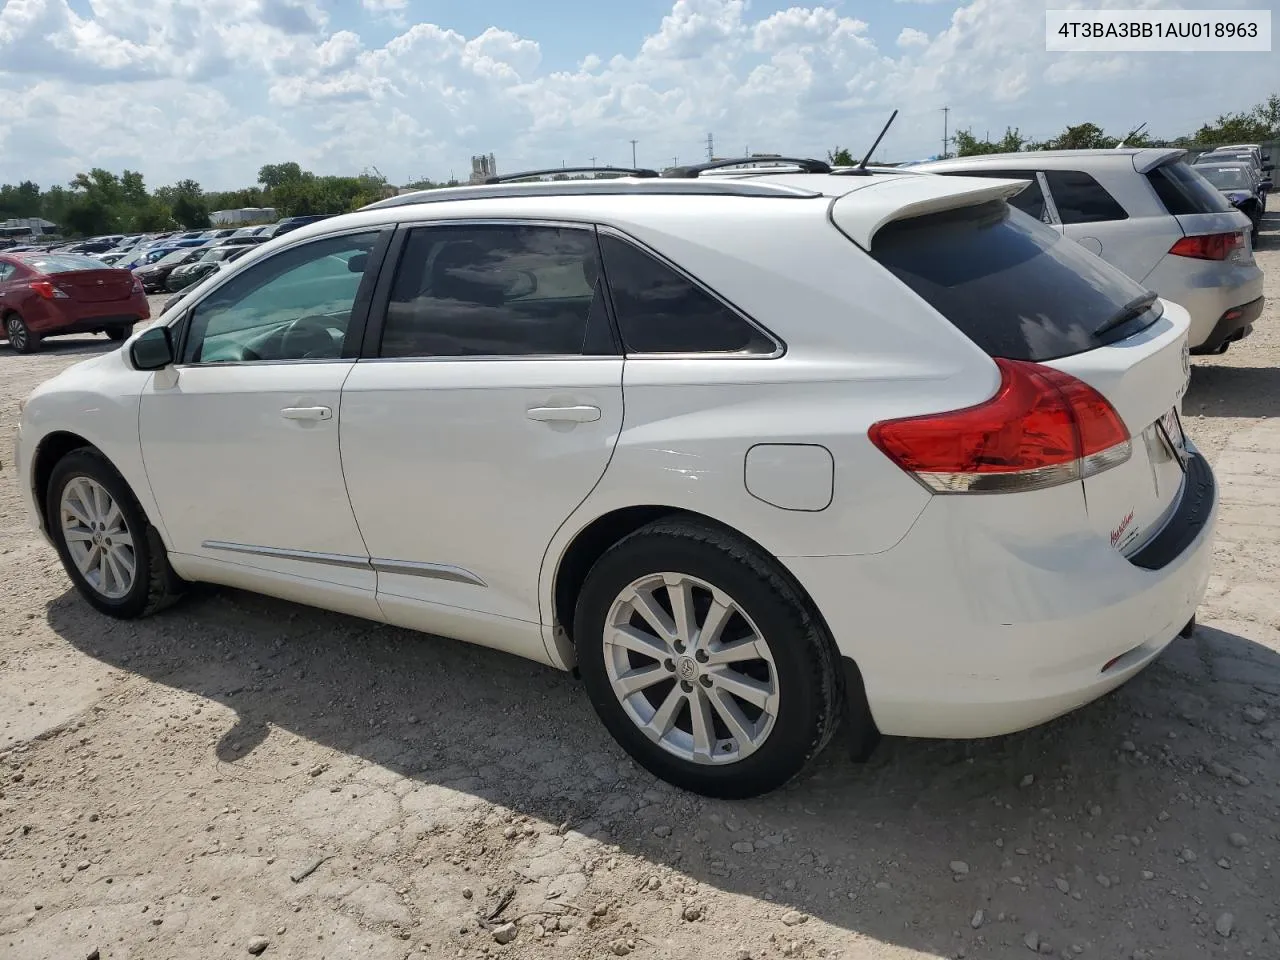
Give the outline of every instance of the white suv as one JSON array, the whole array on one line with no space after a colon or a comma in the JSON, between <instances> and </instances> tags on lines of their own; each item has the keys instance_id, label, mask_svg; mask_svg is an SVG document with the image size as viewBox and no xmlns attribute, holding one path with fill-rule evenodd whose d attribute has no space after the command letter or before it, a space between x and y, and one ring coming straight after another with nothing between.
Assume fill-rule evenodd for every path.
<instances>
[{"instance_id":1,"label":"white suv","mask_svg":"<svg viewBox=\"0 0 1280 960\"><path fill-rule=\"evenodd\" d=\"M1086 703L1135 675L1192 621L1208 576L1217 495L1211 470L1182 435L1177 412L1188 381L1187 315L1005 202L1023 182L891 174L796 173L731 179L698 177L480 186L412 195L297 230L214 275L121 350L72 366L25 401L17 463L33 524L49 537L84 598L107 615L135 618L163 608L187 581L211 581L481 644L567 670L576 665L604 725L643 766L676 784L712 795L746 797L795 776L844 724L852 749L864 754L881 734L982 738L1031 726Z\"/></svg>"},{"instance_id":2,"label":"white suv","mask_svg":"<svg viewBox=\"0 0 1280 960\"><path fill-rule=\"evenodd\" d=\"M1193 353L1219 353L1249 334L1263 310L1263 273L1254 258L1251 242L1252 222L1185 162L1185 150L1155 148L1029 152L970 157L917 165L915 171L965 176L1016 177L1028 181L1027 189L1011 202L1117 267L1139 283L1187 309L1191 316L1190 344Z\"/></svg>"}]
</instances>

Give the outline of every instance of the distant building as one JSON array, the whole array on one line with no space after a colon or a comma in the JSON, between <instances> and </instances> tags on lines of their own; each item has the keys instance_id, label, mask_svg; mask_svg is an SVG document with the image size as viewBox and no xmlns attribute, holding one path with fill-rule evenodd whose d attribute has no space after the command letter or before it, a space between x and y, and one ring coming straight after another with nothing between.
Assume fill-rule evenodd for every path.
<instances>
[{"instance_id":1,"label":"distant building","mask_svg":"<svg viewBox=\"0 0 1280 960\"><path fill-rule=\"evenodd\" d=\"M266 207L246 207L242 208L213 211L210 215L210 222L215 226L226 226L249 223L267 223L279 220L277 212L274 208Z\"/></svg>"},{"instance_id":2,"label":"distant building","mask_svg":"<svg viewBox=\"0 0 1280 960\"><path fill-rule=\"evenodd\" d=\"M41 218L15 218L0 222L0 237L12 238L27 237L37 237L47 234L59 232L57 225Z\"/></svg>"},{"instance_id":3,"label":"distant building","mask_svg":"<svg viewBox=\"0 0 1280 960\"><path fill-rule=\"evenodd\" d=\"M497 175L496 160L493 153L487 155L471 156L472 171L469 181L472 185L484 183L487 178Z\"/></svg>"}]
</instances>

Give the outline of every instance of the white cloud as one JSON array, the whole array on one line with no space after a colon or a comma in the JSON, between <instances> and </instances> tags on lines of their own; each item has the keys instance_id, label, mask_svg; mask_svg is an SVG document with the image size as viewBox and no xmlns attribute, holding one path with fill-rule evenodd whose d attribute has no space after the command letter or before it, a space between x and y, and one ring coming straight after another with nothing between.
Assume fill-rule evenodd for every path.
<instances>
[{"instance_id":1,"label":"white cloud","mask_svg":"<svg viewBox=\"0 0 1280 960\"><path fill-rule=\"evenodd\" d=\"M375 13L380 12L397 11L404 10L408 4L408 0L361 0L361 4L365 9Z\"/></svg>"},{"instance_id":2,"label":"white cloud","mask_svg":"<svg viewBox=\"0 0 1280 960\"><path fill-rule=\"evenodd\" d=\"M1235 71L1190 69L1198 55L1045 54L1043 10L1052 0L963 0L943 28L903 27L892 47L878 48L869 22L814 3L756 17L744 0L677 0L651 33L620 43L621 50L572 50L570 67L550 68L540 42L561 28L548 16L547 35L521 36L498 24L470 36L430 22L405 23L388 42L370 45L372 14L335 29L317 0L153 0L146 18L134 15L136 0L91 0L83 17L62 0L9 0L0 7L0 183L33 177L56 183L93 164L141 169L153 185L191 176L212 188L250 184L261 164L291 159L322 172L355 171L373 163L395 180L464 171L471 154L494 152L503 170L573 162L630 163L630 139L639 139L637 159L652 166L701 156L710 130L721 154L749 148L821 155L833 146L868 144L893 108L902 111L879 154L903 159L937 152L944 106L950 106L950 127L999 130L1011 125L1040 138L1087 119L1115 131L1148 119L1153 134L1178 135L1225 111L1248 108L1266 92L1238 85ZM1238 66L1250 76L1280 75L1280 53L1241 56ZM379 17L408 15L392 1L363 0ZM1090 0L1090 6L1132 7L1136 0ZM1260 8L1265 0L1222 0Z\"/></svg>"},{"instance_id":3,"label":"white cloud","mask_svg":"<svg viewBox=\"0 0 1280 960\"><path fill-rule=\"evenodd\" d=\"M902 48L919 47L927 46L929 42L929 36L924 32L914 28L906 27L899 34L896 42L898 46Z\"/></svg>"}]
</instances>

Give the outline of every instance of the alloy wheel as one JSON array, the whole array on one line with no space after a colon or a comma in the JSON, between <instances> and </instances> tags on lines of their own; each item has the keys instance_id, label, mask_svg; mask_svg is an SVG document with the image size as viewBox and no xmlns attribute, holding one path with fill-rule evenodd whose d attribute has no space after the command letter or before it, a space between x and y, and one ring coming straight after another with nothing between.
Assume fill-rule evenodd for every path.
<instances>
[{"instance_id":1,"label":"alloy wheel","mask_svg":"<svg viewBox=\"0 0 1280 960\"><path fill-rule=\"evenodd\" d=\"M75 477L64 488L60 503L60 527L69 553L78 570L92 589L106 599L117 600L124 598L132 590L137 574L137 559L133 538L118 504L102 484L88 477Z\"/></svg>"},{"instance_id":2,"label":"alloy wheel","mask_svg":"<svg viewBox=\"0 0 1280 960\"><path fill-rule=\"evenodd\" d=\"M25 326L21 319L15 316L10 316L6 324L7 334L11 347L15 350L20 351L26 348L28 335Z\"/></svg>"},{"instance_id":3,"label":"alloy wheel","mask_svg":"<svg viewBox=\"0 0 1280 960\"><path fill-rule=\"evenodd\" d=\"M665 571L640 578L624 588L612 604L605 622L604 659L609 684L628 717L648 738L669 753L695 764L725 764L740 761L762 747L772 731L778 715L780 696L777 672L767 641L740 605L723 591L696 577Z\"/></svg>"}]
</instances>

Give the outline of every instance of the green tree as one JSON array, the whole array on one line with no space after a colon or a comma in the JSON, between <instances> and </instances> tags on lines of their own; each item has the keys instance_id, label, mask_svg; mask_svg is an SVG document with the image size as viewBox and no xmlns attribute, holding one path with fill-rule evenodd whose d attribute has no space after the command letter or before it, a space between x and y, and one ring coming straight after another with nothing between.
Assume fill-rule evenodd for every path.
<instances>
[{"instance_id":1,"label":"green tree","mask_svg":"<svg viewBox=\"0 0 1280 960\"><path fill-rule=\"evenodd\" d=\"M183 227L188 229L205 228L210 227L209 211L202 196L193 196L187 193L181 193L174 201L170 209L173 220Z\"/></svg>"},{"instance_id":2,"label":"green tree","mask_svg":"<svg viewBox=\"0 0 1280 960\"><path fill-rule=\"evenodd\" d=\"M1280 94L1271 94L1267 100L1242 113L1230 113L1219 116L1213 123L1202 125L1191 139L1197 143L1207 145L1247 142L1258 142L1280 138Z\"/></svg>"},{"instance_id":3,"label":"green tree","mask_svg":"<svg viewBox=\"0 0 1280 960\"><path fill-rule=\"evenodd\" d=\"M1106 149L1115 147L1119 142L1117 138L1106 135L1102 128L1091 122L1068 127L1054 139L1036 145L1036 149L1058 150L1077 149Z\"/></svg>"},{"instance_id":4,"label":"green tree","mask_svg":"<svg viewBox=\"0 0 1280 960\"><path fill-rule=\"evenodd\" d=\"M970 130L959 130L955 135L956 153L959 157L1018 152L1030 146L1027 138L1023 136L1018 128L1007 127L1003 137L999 140L978 139Z\"/></svg>"},{"instance_id":5,"label":"green tree","mask_svg":"<svg viewBox=\"0 0 1280 960\"><path fill-rule=\"evenodd\" d=\"M303 179L304 173L297 162L287 162L278 164L268 164L261 167L258 176L258 182L269 191L288 183Z\"/></svg>"},{"instance_id":6,"label":"green tree","mask_svg":"<svg viewBox=\"0 0 1280 960\"><path fill-rule=\"evenodd\" d=\"M24 181L17 185L5 184L0 187L0 219L40 217L42 211L42 198L39 186L31 181Z\"/></svg>"},{"instance_id":7,"label":"green tree","mask_svg":"<svg viewBox=\"0 0 1280 960\"><path fill-rule=\"evenodd\" d=\"M837 146L834 150L828 152L828 162L834 166L854 166L857 162L847 148Z\"/></svg>"}]
</instances>

